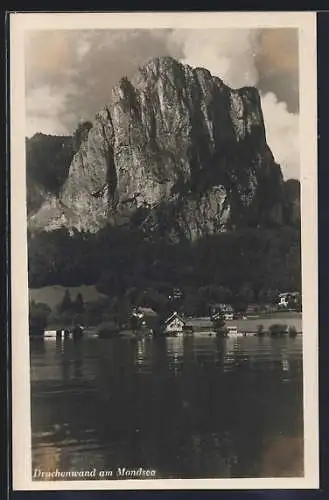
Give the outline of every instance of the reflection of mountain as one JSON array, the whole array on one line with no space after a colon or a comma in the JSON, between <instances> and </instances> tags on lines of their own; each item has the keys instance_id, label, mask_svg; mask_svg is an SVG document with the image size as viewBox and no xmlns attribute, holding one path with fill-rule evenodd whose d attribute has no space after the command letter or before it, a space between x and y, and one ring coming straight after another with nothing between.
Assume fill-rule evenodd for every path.
<instances>
[{"instance_id":1,"label":"reflection of mountain","mask_svg":"<svg viewBox=\"0 0 329 500\"><path fill-rule=\"evenodd\" d=\"M261 473L263 477L300 477L304 474L303 465L303 438L291 436L290 437L279 435L274 435L264 441L262 468Z\"/></svg>"},{"instance_id":2,"label":"reflection of mountain","mask_svg":"<svg viewBox=\"0 0 329 500\"><path fill-rule=\"evenodd\" d=\"M249 336L245 337L234 337L225 339L225 356L226 360L232 360L236 358L243 358L248 359L250 363L254 363L258 364L263 363L279 362L284 370L289 366L289 360L292 359L299 358L302 347L302 336L298 337L292 340L286 336L286 338L274 339L270 337L264 337L260 338L256 336Z\"/></svg>"},{"instance_id":3,"label":"reflection of mountain","mask_svg":"<svg viewBox=\"0 0 329 500\"><path fill-rule=\"evenodd\" d=\"M86 389L92 385L95 368L98 369L97 350L97 344L94 339L88 343L88 355L86 355L86 341L75 342L70 339L54 339L56 338L37 341L32 341L30 349L31 357L31 381L33 387L40 386L46 387L47 383L51 384L55 389L67 384L74 386L78 390Z\"/></svg>"},{"instance_id":4,"label":"reflection of mountain","mask_svg":"<svg viewBox=\"0 0 329 500\"><path fill-rule=\"evenodd\" d=\"M49 481L49 478L41 478L39 472L39 471L48 472L55 472L56 469L60 469L61 465L61 448L56 446L52 444L47 444L49 445L40 446L37 454L34 454L32 468L32 479L37 480L42 480Z\"/></svg>"},{"instance_id":5,"label":"reflection of mountain","mask_svg":"<svg viewBox=\"0 0 329 500\"><path fill-rule=\"evenodd\" d=\"M58 350L58 345L55 339L51 339L35 342L31 342L30 350L32 359L35 361L31 363L30 377L32 383L39 383L50 381L61 381L62 377L62 368L60 363L58 362L61 358L61 354ZM35 363L37 359L39 363Z\"/></svg>"},{"instance_id":6,"label":"reflection of mountain","mask_svg":"<svg viewBox=\"0 0 329 500\"><path fill-rule=\"evenodd\" d=\"M129 339L83 340L79 347L69 342L57 347L55 342L45 344L44 351L32 351L32 363L35 371L33 380L40 380L42 374L47 373L46 379L40 383L32 382L32 427L35 465L40 461L54 460L48 467L55 467L56 449L60 454L61 468L88 467L88 462L101 467L115 467L120 462L133 467L138 463L147 464L158 470L160 477L259 477L263 475L300 474L302 459L302 393L301 348L297 357L295 339L264 339L252 337L229 339L178 337L133 341ZM222 369L229 358L233 360L230 370ZM52 374L43 371L46 364L51 365ZM67 370L64 382L63 365Z\"/></svg>"}]
</instances>

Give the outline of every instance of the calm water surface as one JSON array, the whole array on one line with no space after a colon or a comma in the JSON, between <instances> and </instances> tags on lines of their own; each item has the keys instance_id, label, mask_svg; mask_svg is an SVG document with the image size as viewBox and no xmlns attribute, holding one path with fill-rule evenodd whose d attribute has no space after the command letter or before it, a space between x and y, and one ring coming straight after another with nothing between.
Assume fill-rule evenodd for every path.
<instances>
[{"instance_id":1,"label":"calm water surface","mask_svg":"<svg viewBox=\"0 0 329 500\"><path fill-rule=\"evenodd\" d=\"M118 467L154 469L158 478L286 477L303 475L302 338L298 337L277 339L253 337L243 337L217 340L213 337L203 337L134 340L128 339L84 339L80 342L47 340L31 342L32 467L44 470L87 470L94 467L98 470L110 470Z\"/></svg>"}]
</instances>

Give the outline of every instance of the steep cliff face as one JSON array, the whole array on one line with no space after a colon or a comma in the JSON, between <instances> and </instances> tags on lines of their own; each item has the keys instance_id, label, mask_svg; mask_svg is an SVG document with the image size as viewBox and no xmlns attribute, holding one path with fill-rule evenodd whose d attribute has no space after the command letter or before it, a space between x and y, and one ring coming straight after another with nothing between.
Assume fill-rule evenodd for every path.
<instances>
[{"instance_id":1,"label":"steep cliff face","mask_svg":"<svg viewBox=\"0 0 329 500\"><path fill-rule=\"evenodd\" d=\"M122 224L136 219L146 232L165 231L175 237L185 237L192 240L205 234L221 231L249 219L257 222L257 216L279 223L281 218L282 174L266 142L264 123L258 91L254 88L231 89L205 69L183 65L169 57L155 58L138 71L131 81L123 78L113 90L111 104L103 109L95 118L93 125L72 161L68 176L58 196L44 202L40 210L30 218L30 226L50 230L62 226L95 232L107 223ZM276 193L268 197L267 192Z\"/></svg>"}]
</instances>

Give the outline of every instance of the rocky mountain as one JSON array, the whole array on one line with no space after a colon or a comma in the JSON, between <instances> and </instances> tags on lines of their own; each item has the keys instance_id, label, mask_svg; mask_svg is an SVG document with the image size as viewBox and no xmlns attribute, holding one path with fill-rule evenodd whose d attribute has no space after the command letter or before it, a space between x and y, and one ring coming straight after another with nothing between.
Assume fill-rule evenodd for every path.
<instances>
[{"instance_id":1,"label":"rocky mountain","mask_svg":"<svg viewBox=\"0 0 329 500\"><path fill-rule=\"evenodd\" d=\"M240 225L282 224L286 213L284 199L285 191L281 168L276 163L267 142L259 94L256 88L231 89L207 70L184 65L170 57L160 57L152 60L138 71L132 80L123 77L113 89L110 104L100 111L80 139L79 146L63 178L59 189L40 194L36 209L29 214L28 226L31 231L39 229L49 231L63 227L94 233L109 223L114 225L133 224L142 228L148 235L160 232L174 239L185 238L192 241L207 234L214 234Z\"/></svg>"}]
</instances>

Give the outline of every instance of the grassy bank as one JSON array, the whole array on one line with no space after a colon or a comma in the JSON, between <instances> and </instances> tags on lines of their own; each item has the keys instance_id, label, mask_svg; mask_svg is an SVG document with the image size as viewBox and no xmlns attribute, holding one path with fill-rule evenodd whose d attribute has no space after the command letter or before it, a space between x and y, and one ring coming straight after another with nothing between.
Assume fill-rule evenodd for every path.
<instances>
[{"instance_id":1,"label":"grassy bank","mask_svg":"<svg viewBox=\"0 0 329 500\"><path fill-rule=\"evenodd\" d=\"M226 322L226 326L236 326L239 332L246 333L257 333L257 332L262 324L263 329L266 333L272 324L286 325L288 327L294 327L298 333L302 333L302 315L299 313L278 313L275 314L251 317L246 319L236 319ZM187 322L188 325L192 326L194 330L203 331L212 330L212 323L209 318L190 318Z\"/></svg>"}]
</instances>

